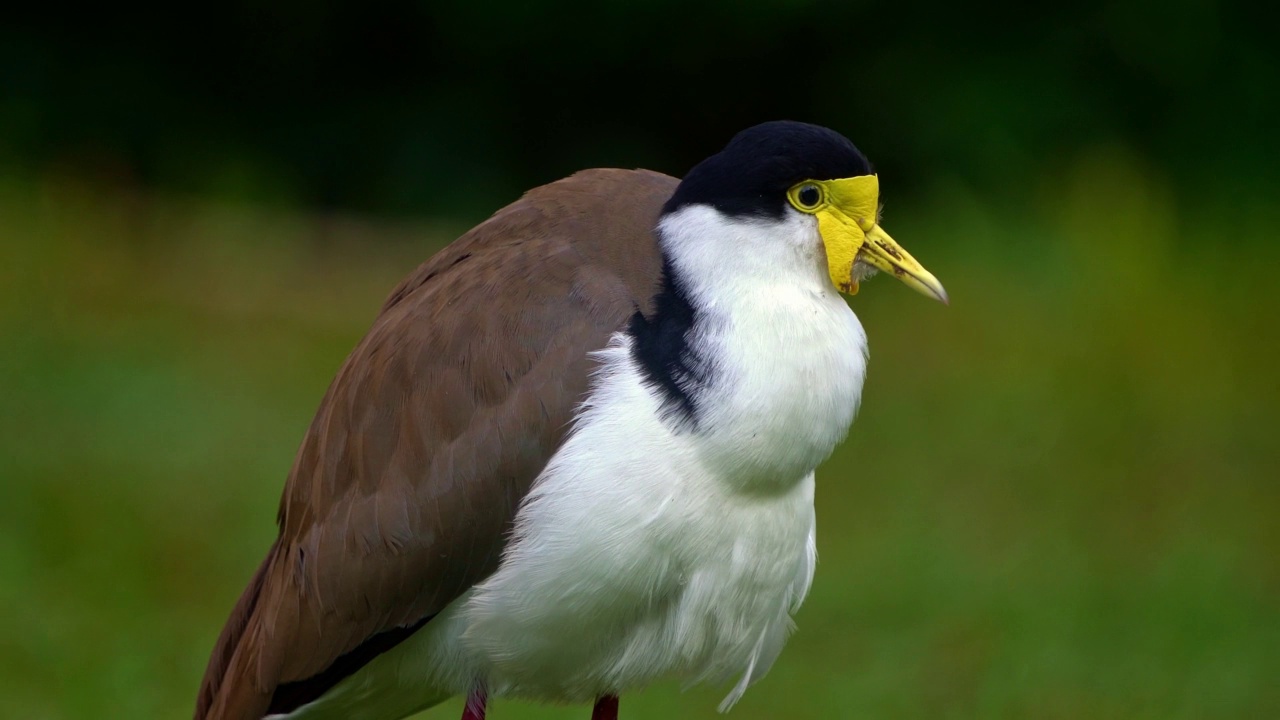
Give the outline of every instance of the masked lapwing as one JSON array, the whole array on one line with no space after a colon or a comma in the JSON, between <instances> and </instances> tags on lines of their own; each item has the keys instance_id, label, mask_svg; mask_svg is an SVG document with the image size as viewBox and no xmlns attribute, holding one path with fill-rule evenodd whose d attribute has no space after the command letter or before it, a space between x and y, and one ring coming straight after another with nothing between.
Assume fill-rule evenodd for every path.
<instances>
[{"instance_id":1,"label":"masked lapwing","mask_svg":"<svg viewBox=\"0 0 1280 720\"><path fill-rule=\"evenodd\" d=\"M595 705L593 718L616 718L619 695L667 677L732 686L720 709L728 708L775 663L813 576L815 564L814 470L846 436L859 404L868 351L864 330L843 297L878 269L945 303L944 287L878 226L879 180L861 151L833 130L795 122L770 122L746 130L679 180L644 170L588 170L529 192L436 254L393 290L370 329L333 380L298 451L281 500L278 538L243 593L214 648L198 697L196 720L307 719L394 720L457 696L467 696L464 718L483 718L490 697Z\"/></svg>"}]
</instances>

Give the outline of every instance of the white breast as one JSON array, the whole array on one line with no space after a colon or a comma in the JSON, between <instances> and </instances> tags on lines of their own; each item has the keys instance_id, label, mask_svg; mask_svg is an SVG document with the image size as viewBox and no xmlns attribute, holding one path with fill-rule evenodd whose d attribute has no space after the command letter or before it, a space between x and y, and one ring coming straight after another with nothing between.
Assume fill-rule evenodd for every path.
<instances>
[{"instance_id":1,"label":"white breast","mask_svg":"<svg viewBox=\"0 0 1280 720\"><path fill-rule=\"evenodd\" d=\"M731 700L774 659L789 629L789 615L808 589L815 560L812 468L830 451L836 439L827 427L815 432L800 408L814 405L813 393L800 384L784 383L771 393L748 390L770 368L736 368L738 389L717 402L752 407L735 432L716 435L682 434L660 418L660 402L631 363L625 337L619 337L605 354L605 372L577 431L550 465L518 515L516 535L500 570L476 589L462 609L462 646L479 657L492 692L579 701L644 685L670 673L691 681L744 678ZM774 463L767 487L744 487L742 457L786 457Z\"/></svg>"}]
</instances>

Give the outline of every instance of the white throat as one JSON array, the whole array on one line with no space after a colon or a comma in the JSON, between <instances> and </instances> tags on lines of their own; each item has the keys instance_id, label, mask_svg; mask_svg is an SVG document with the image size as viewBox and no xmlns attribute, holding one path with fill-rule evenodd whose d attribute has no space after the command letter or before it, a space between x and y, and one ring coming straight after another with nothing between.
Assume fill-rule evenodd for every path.
<instances>
[{"instance_id":1,"label":"white throat","mask_svg":"<svg viewBox=\"0 0 1280 720\"><path fill-rule=\"evenodd\" d=\"M822 462L845 436L859 405L868 349L862 326L829 280L822 243L815 218L788 210L783 219L733 219L705 205L691 205L663 218L659 226L663 248L696 313L688 338L691 348L710 365L709 382L698 398L698 432L704 461L724 471L726 480L757 491L782 490L800 480Z\"/></svg>"},{"instance_id":2,"label":"white throat","mask_svg":"<svg viewBox=\"0 0 1280 720\"><path fill-rule=\"evenodd\" d=\"M738 219L730 217L707 205L690 205L663 217L658 226L662 247L689 290L709 302L743 293L768 291L778 286L787 286L818 294L835 291L828 278L825 256L815 217L786 209L783 219Z\"/></svg>"}]
</instances>

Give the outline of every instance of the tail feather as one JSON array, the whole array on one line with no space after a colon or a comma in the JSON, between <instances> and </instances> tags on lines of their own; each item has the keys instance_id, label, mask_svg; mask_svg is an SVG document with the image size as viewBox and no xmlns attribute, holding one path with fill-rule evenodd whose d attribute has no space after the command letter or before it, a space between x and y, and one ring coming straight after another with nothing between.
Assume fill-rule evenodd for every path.
<instances>
[{"instance_id":1,"label":"tail feather","mask_svg":"<svg viewBox=\"0 0 1280 720\"><path fill-rule=\"evenodd\" d=\"M194 720L256 720L264 715L270 700L270 690L261 687L255 676L254 643L252 637L258 633L256 611L268 571L276 554L277 545L273 545L246 589L237 602L213 650L198 694Z\"/></svg>"}]
</instances>

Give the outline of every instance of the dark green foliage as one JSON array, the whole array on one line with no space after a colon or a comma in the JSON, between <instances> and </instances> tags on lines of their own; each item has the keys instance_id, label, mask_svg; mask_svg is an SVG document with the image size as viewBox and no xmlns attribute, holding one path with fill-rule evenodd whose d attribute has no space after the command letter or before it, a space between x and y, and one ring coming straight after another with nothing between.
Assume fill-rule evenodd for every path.
<instances>
[{"instance_id":1,"label":"dark green foliage","mask_svg":"<svg viewBox=\"0 0 1280 720\"><path fill-rule=\"evenodd\" d=\"M1112 141L1133 148L1175 179L1177 192L1196 191L1206 177L1225 198L1241 192L1241 180L1277 179L1280 65L1263 4L1181 0L1171 3L899 3L822 0L607 3L575 1L401 2L389 3L225 3L194 19L158 3L66 10L53 4L27 4L0 27L0 162L33 171L70 165L108 180L260 201L400 213L444 213L469 222L528 188L588 166L647 167L679 175L748 125L771 119L808 120L840 130L869 154L898 198L947 173L989 192L1022 189L1043 165L1067 163L1079 148Z\"/></svg>"}]
</instances>

